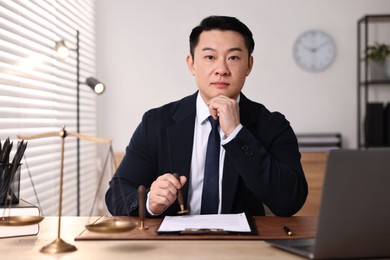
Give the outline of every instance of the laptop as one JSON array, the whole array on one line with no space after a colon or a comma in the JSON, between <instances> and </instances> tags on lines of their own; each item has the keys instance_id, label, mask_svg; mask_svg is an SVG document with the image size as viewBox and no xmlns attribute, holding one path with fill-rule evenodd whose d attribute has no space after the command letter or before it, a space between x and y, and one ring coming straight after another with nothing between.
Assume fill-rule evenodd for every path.
<instances>
[{"instance_id":1,"label":"laptop","mask_svg":"<svg viewBox=\"0 0 390 260\"><path fill-rule=\"evenodd\" d=\"M313 239L293 239L267 240L266 242L275 247L312 259L353 258L390 258L390 149L381 149L354 150L343 149L330 151L328 156L316 235Z\"/></svg>"}]
</instances>

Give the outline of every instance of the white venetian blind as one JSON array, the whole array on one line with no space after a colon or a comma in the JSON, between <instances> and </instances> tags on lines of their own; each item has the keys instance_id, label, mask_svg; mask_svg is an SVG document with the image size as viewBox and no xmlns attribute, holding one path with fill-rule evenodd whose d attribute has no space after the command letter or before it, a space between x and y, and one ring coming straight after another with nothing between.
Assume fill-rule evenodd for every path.
<instances>
[{"instance_id":1,"label":"white venetian blind","mask_svg":"<svg viewBox=\"0 0 390 260\"><path fill-rule=\"evenodd\" d=\"M70 56L64 61L58 60L54 51L55 41L63 39L70 49L76 48L76 31L80 31L80 81L84 82L87 77L95 75L95 28L94 24L95 0L0 0L0 138L2 142L9 136L16 148L17 135L32 135L56 131L60 131L63 124L68 132L76 132L76 52L72 50ZM50 137L27 141L26 160L22 160L21 184L20 197L36 204L35 197L26 165L28 166L44 215L57 215L58 211L61 137ZM64 184L63 189L63 215L89 215L97 187L96 164L97 144L80 140L80 189L78 189L76 139L68 136L65 140ZM96 96L89 87L82 84L80 88L80 133L96 136Z\"/></svg>"}]
</instances>

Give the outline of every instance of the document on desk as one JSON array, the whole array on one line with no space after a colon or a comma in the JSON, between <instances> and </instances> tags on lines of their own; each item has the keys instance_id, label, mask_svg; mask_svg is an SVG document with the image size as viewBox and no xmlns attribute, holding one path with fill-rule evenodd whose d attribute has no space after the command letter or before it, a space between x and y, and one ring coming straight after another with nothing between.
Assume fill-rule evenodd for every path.
<instances>
[{"instance_id":1,"label":"document on desk","mask_svg":"<svg viewBox=\"0 0 390 260\"><path fill-rule=\"evenodd\" d=\"M163 220L159 227L157 231L159 233L170 233L175 232L187 234L196 234L197 232L204 233L212 233L235 232L244 233L249 232L253 232L249 224L245 213L240 213L238 214L221 214L199 215L170 216L166 216Z\"/></svg>"}]
</instances>

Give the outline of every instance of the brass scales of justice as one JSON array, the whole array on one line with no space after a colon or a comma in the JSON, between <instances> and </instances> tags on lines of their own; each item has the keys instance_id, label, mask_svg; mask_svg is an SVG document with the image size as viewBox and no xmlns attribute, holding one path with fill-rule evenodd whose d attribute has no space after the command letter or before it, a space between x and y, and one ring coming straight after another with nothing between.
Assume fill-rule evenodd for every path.
<instances>
[{"instance_id":1,"label":"brass scales of justice","mask_svg":"<svg viewBox=\"0 0 390 260\"><path fill-rule=\"evenodd\" d=\"M49 244L41 248L40 252L45 253L59 253L76 251L77 249L75 246L67 243L61 238L61 224L62 206L62 202L64 159L64 150L65 138L68 136L74 137L90 141L102 144L110 144L110 152L113 159L112 140L110 139L103 139L79 133L75 133L67 132L63 126L60 132L51 132L29 136L18 136L19 139L30 140L51 137L61 137L61 148L60 171L59 203L58 210L58 223L57 238ZM111 232L111 233L128 231L133 229L136 225L128 218L121 217L120 219L113 218L103 222L95 224L87 224L85 228L93 232ZM43 217L31 219L28 221L21 218L19 219L14 219L12 224L16 225L19 223L24 225L37 223L41 221Z\"/></svg>"}]
</instances>

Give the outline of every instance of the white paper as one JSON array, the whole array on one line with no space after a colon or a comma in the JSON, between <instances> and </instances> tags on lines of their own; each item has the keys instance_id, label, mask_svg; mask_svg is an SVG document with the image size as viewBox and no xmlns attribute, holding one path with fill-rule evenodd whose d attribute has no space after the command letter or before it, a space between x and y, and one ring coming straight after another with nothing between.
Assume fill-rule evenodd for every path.
<instances>
[{"instance_id":1,"label":"white paper","mask_svg":"<svg viewBox=\"0 0 390 260\"><path fill-rule=\"evenodd\" d=\"M178 232L183 231L187 229L221 229L225 231L238 232L251 232L245 213L241 213L237 214L221 214L199 215L170 216L166 216L163 220L157 232Z\"/></svg>"}]
</instances>

